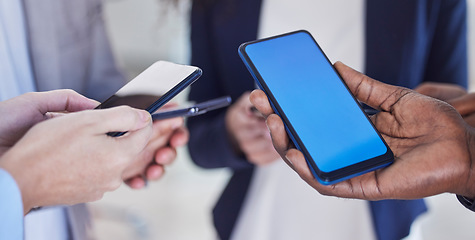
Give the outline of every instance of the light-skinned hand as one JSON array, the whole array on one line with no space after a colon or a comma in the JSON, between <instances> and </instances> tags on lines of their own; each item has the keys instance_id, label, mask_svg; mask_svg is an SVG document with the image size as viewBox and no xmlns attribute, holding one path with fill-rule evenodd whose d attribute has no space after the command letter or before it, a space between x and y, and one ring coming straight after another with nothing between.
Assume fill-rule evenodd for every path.
<instances>
[{"instance_id":1,"label":"light-skinned hand","mask_svg":"<svg viewBox=\"0 0 475 240\"><path fill-rule=\"evenodd\" d=\"M123 172L143 150L150 138L152 127L150 114L145 111L123 106L104 110L88 110L77 112L46 120L46 113L54 111L74 111L90 108L94 102L86 99L71 91L62 91L35 93L25 95L0 103L0 112L9 112L2 120L0 136L6 133L7 138L2 138L2 144L10 143L19 137L20 139L9 148L3 145L4 152L0 159L0 166L11 174L17 183L22 195L24 209L25 213L35 206L43 206L63 204L73 204L100 199L104 193L115 189L121 185ZM128 132L120 137L110 137L105 134L109 132ZM14 130L23 131L22 136L13 134Z\"/></svg>"},{"instance_id":2,"label":"light-skinned hand","mask_svg":"<svg viewBox=\"0 0 475 240\"><path fill-rule=\"evenodd\" d=\"M273 143L276 149L287 162L305 181L322 194L348 198L354 198L371 200L392 199L412 199L425 197L446 192L455 193L473 198L475 197L475 180L473 174L472 153L475 152L474 146L474 129L467 125L455 109L447 103L418 93L409 89L388 85L372 79L338 62L334 65L352 92L358 99L381 112L375 115L371 119L392 150L395 156L395 162L390 166L333 185L325 186L320 184L311 173L301 152L294 148L287 135L282 120L272 110L265 94L259 90L254 91L250 97L251 101L267 118L267 124L271 132Z\"/></svg>"}]
</instances>

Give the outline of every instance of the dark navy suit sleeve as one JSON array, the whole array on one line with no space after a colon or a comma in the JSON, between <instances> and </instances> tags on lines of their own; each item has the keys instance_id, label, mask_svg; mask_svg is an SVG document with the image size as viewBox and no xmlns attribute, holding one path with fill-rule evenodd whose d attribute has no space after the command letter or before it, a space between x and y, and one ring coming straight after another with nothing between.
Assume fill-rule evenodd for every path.
<instances>
[{"instance_id":1,"label":"dark navy suit sleeve","mask_svg":"<svg viewBox=\"0 0 475 240\"><path fill-rule=\"evenodd\" d=\"M467 88L468 80L467 45L467 12L465 0L441 0L438 12L435 30L427 62L424 81L428 81L446 83L454 83Z\"/></svg>"},{"instance_id":2,"label":"dark navy suit sleeve","mask_svg":"<svg viewBox=\"0 0 475 240\"><path fill-rule=\"evenodd\" d=\"M468 80L467 65L466 14L466 0L400 0L396 1L386 0L367 0L366 33L366 74L371 77L390 84L412 88L416 87L423 82L429 81L434 82L454 83L466 88Z\"/></svg>"},{"instance_id":3,"label":"dark navy suit sleeve","mask_svg":"<svg viewBox=\"0 0 475 240\"><path fill-rule=\"evenodd\" d=\"M203 69L203 75L191 88L189 96L189 100L199 102L227 95L231 95L234 102L243 92L237 88L235 92L227 90L225 81L221 81L224 76L221 72L220 64L227 64L219 62L220 49L216 45L216 39L213 38L213 33L212 28L217 24L213 20L213 15L206 11L214 11L214 7L204 7L199 4L193 4L191 22L192 64ZM225 124L225 113L227 109L220 109L197 117L189 118L187 122L190 132L189 151L192 159L197 165L207 168L213 168L228 167L235 169L251 168L252 166L244 157L237 153L231 146ZM237 48L233 53L237 56Z\"/></svg>"}]
</instances>

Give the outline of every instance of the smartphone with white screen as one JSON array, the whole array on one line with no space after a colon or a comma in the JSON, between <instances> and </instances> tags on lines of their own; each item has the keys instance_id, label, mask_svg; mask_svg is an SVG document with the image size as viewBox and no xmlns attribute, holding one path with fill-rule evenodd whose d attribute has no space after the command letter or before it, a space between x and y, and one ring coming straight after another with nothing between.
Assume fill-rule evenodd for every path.
<instances>
[{"instance_id":1,"label":"smartphone with white screen","mask_svg":"<svg viewBox=\"0 0 475 240\"><path fill-rule=\"evenodd\" d=\"M177 64L165 61L157 61L121 88L112 96L100 104L96 109L109 108L122 105L127 105L136 108L145 110L152 114L158 109L169 101L179 93L198 79L203 74L200 68L193 66ZM119 136L125 133L109 133L110 136Z\"/></svg>"},{"instance_id":2,"label":"smartphone with white screen","mask_svg":"<svg viewBox=\"0 0 475 240\"><path fill-rule=\"evenodd\" d=\"M387 166L393 162L393 153L374 126L335 69L309 32L302 30L242 44L239 48L239 53L243 61L261 89L266 93L275 112L282 118L289 136L294 144L304 155L308 164L316 179L323 184L332 184Z\"/></svg>"}]
</instances>

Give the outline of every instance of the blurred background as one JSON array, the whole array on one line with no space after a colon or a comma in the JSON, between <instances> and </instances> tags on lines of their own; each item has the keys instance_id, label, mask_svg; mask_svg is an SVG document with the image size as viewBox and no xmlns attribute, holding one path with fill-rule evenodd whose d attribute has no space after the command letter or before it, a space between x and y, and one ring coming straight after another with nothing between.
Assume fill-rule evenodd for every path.
<instances>
[{"instance_id":1,"label":"blurred background","mask_svg":"<svg viewBox=\"0 0 475 240\"><path fill-rule=\"evenodd\" d=\"M160 181L152 182L143 190L131 190L126 185L111 193L107 193L102 200L90 204L94 219L95 231L98 239L142 239L146 240L157 239L192 239L196 240L207 239L217 239L212 223L211 209L230 175L227 170L204 170L197 167L190 160L186 149L179 149L178 157L174 164L167 169L167 173ZM175 5L165 0L105 0L105 15L110 39L117 59L127 75L131 79L155 61L164 60L185 64L189 62L189 36L188 15L190 7L189 0L181 0ZM415 223L420 226L422 239L475 239L475 213L468 211L450 194L444 194L426 199L430 210ZM475 29L475 0L468 0L469 12L470 89L475 92ZM182 103L186 100L186 92L176 97L175 101Z\"/></svg>"}]
</instances>

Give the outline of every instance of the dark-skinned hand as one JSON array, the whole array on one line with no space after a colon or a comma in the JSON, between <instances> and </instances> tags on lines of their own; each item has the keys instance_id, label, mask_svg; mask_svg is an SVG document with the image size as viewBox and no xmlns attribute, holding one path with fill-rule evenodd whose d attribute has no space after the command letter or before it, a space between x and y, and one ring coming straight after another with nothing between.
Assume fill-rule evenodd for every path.
<instances>
[{"instance_id":1,"label":"dark-skinned hand","mask_svg":"<svg viewBox=\"0 0 475 240\"><path fill-rule=\"evenodd\" d=\"M348 198L354 198L370 200L393 199L412 199L425 197L446 192L455 193L473 198L475 197L475 180L472 172L472 152L475 152L474 129L465 123L459 113L450 105L445 102L423 95L409 89L388 85L372 79L352 69L339 62L334 65L356 98L381 112L371 117L372 121L392 150L396 158L392 165L333 185L326 186L319 183L314 177L309 169L302 153L293 147L289 140L282 121L273 111L264 92L257 90L251 93L250 100L259 111L267 117L267 124L270 130L274 146L282 157L300 176L305 181L322 194Z\"/></svg>"}]
</instances>

